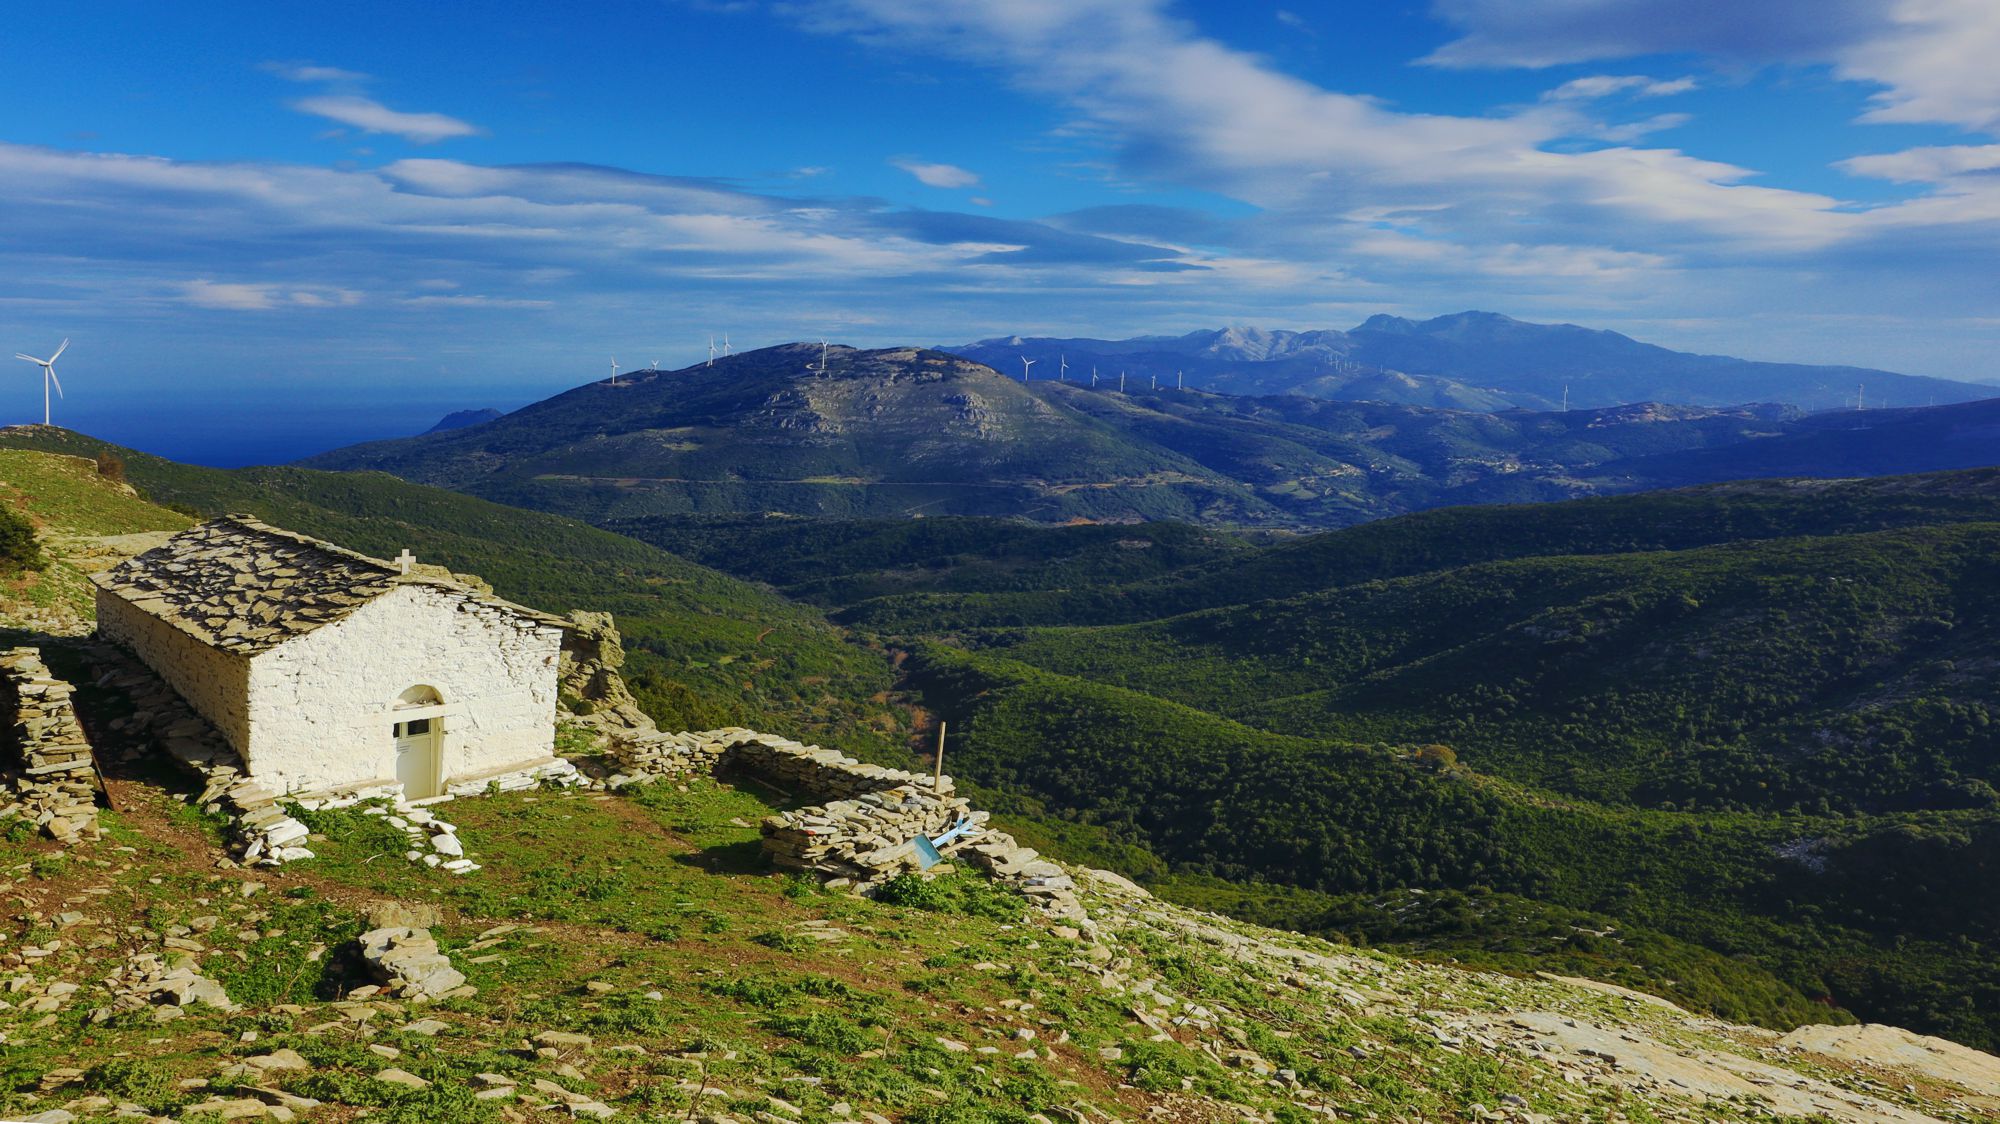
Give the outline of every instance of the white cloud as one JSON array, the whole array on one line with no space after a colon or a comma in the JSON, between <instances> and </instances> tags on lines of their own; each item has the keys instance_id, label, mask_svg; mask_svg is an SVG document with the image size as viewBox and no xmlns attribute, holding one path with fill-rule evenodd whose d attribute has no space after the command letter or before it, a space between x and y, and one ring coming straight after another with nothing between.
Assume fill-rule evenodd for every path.
<instances>
[{"instance_id":1,"label":"white cloud","mask_svg":"<svg viewBox=\"0 0 2000 1124\"><path fill-rule=\"evenodd\" d=\"M976 173L954 165L943 163L928 163L906 158L900 158L889 161L891 165L911 175L926 186L944 189L955 189L979 186L980 178Z\"/></svg>"},{"instance_id":2,"label":"white cloud","mask_svg":"<svg viewBox=\"0 0 2000 1124\"><path fill-rule=\"evenodd\" d=\"M1207 37L1167 13L1164 0L1075 0L995 5L973 0L843 0L816 10L816 26L873 40L902 41L1004 69L1019 86L1058 99L1111 140L1121 177L1216 191L1260 207L1291 253L1340 251L1342 213L1367 206L1444 204L1421 220L1426 234L1503 245L1521 241L1525 228L1548 243L1651 253L1693 245L1724 255L1826 244L1839 238L1848 218L1824 195L1751 185L1753 171L1665 149L1562 152L1551 147L1564 139L1635 136L1676 123L1672 117L1614 127L1583 114L1575 103L1545 105L1502 115L1473 117L1398 112L1373 98L1318 87Z\"/></svg>"},{"instance_id":3,"label":"white cloud","mask_svg":"<svg viewBox=\"0 0 2000 1124\"><path fill-rule=\"evenodd\" d=\"M1858 156L1841 162L1839 166L1854 174L1905 183L1934 183L1974 174L2000 172L2000 145L1946 146L1913 148L1894 153Z\"/></svg>"},{"instance_id":4,"label":"white cloud","mask_svg":"<svg viewBox=\"0 0 2000 1124\"><path fill-rule=\"evenodd\" d=\"M2000 68L1991 63L2000 53L2000 5L1990 0L1763 0L1725 4L1694 0L1434 0L1435 11L1464 34L1423 60L1436 65L1460 67L1538 67L1658 54L1698 53L1736 63L1828 64L1840 77L1881 87L1864 121L1942 124L1987 132L2000 131Z\"/></svg>"},{"instance_id":5,"label":"white cloud","mask_svg":"<svg viewBox=\"0 0 2000 1124\"><path fill-rule=\"evenodd\" d=\"M290 103L293 109L332 120L367 132L396 135L414 143L427 144L453 138L479 135L484 131L467 122L439 113L413 113L394 110L372 99L356 95L321 95L296 100Z\"/></svg>"},{"instance_id":6,"label":"white cloud","mask_svg":"<svg viewBox=\"0 0 2000 1124\"><path fill-rule=\"evenodd\" d=\"M319 287L302 287L272 283L228 283L197 279L180 283L178 298L181 302L200 308L239 311L266 311L284 307L323 308L358 304L363 294L347 289Z\"/></svg>"},{"instance_id":7,"label":"white cloud","mask_svg":"<svg viewBox=\"0 0 2000 1124\"><path fill-rule=\"evenodd\" d=\"M1596 75L1573 79L1545 93L1542 100L1549 101L1591 100L1622 94L1638 97L1659 97L1688 92L1697 88L1697 80L1691 76L1668 80L1661 80L1639 75Z\"/></svg>"},{"instance_id":8,"label":"white cloud","mask_svg":"<svg viewBox=\"0 0 2000 1124\"><path fill-rule=\"evenodd\" d=\"M334 67L322 66L305 63L273 62L262 63L260 68L291 82L306 83L355 83L367 81L371 76L365 73Z\"/></svg>"}]
</instances>

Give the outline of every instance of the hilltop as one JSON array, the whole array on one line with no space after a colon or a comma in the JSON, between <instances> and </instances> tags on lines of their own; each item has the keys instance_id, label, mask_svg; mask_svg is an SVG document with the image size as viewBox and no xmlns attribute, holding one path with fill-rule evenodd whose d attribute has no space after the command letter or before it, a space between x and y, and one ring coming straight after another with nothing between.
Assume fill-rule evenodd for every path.
<instances>
[{"instance_id":1,"label":"hilltop","mask_svg":"<svg viewBox=\"0 0 2000 1124\"><path fill-rule=\"evenodd\" d=\"M1556 500L1728 476L1768 444L1814 441L1822 472L1848 471L1842 450L1867 446L1866 472L1983 464L1992 456L1983 442L1938 440L1914 421L1909 441L1876 429L1876 412L1805 418L1786 408L1625 405L1557 412L1490 413L1288 395L1252 397L1011 378L984 365L931 350L829 348L827 373L818 375L819 347L795 344L750 352L675 372L643 371L579 387L474 427L335 450L301 463L326 470L371 470L593 522L774 512L821 518L1000 516L1045 522L1175 520L1221 526L1323 529L1445 505ZM1981 403L1909 412L1970 435L1999 404Z\"/></svg>"},{"instance_id":2,"label":"hilltop","mask_svg":"<svg viewBox=\"0 0 2000 1124\"><path fill-rule=\"evenodd\" d=\"M0 924L9 1003L0 1007L0 1114L46 1120L136 1118L489 1122L522 1119L544 1105L571 1116L652 1121L951 1124L1360 1119L1391 1121L1749 1121L1796 1115L1845 1122L1968 1122L2000 1108L2000 1059L1886 1027L1812 1026L1787 1033L1695 1015L1648 994L1580 979L1428 964L1223 919L1162 900L1113 873L1073 866L1085 916L1058 923L966 871L866 899L762 866L755 821L794 802L786 793L703 778L627 790L529 790L444 804L480 870L461 877L399 858L406 836L367 809L306 812L316 858L277 868L238 868L187 778L147 764L117 684L93 683L77 697L112 770L104 839L63 847L9 833L0 886L20 911ZM140 496L78 457L23 449L18 431L0 459L23 512L51 534L48 565L67 562L91 535L172 530L188 516L150 502L151 489L247 501L268 483L295 493L286 509L361 533L395 536L451 512L459 534L505 526L508 515L375 477L336 482L298 471L275 477L136 462ZM425 926L468 985L436 1001L385 991L361 969L355 936L384 917ZM169 962L203 983L168 1006L134 1001L138 972ZM1737 985L1750 982L1719 958L1702 967ZM42 430L35 442L80 445L85 439Z\"/></svg>"},{"instance_id":3,"label":"hilltop","mask_svg":"<svg viewBox=\"0 0 2000 1124\"><path fill-rule=\"evenodd\" d=\"M1010 336L945 349L1005 370L1016 370L1021 356L1086 372L1095 364L1114 377L1121 369L1142 380L1155 376L1167 381L1184 372L1190 385L1240 395L1298 394L1462 409L1555 408L1565 399L1576 408L1651 402L1693 406L1722 406L1768 401L1811 411L1854 405L1859 383L1873 401L1902 406L2000 397L1999 387L1854 367L1774 363L1673 351L1616 333L1568 324L1535 324L1490 312L1468 311L1420 321L1378 314L1351 329L1296 332L1243 327L1117 340Z\"/></svg>"}]
</instances>

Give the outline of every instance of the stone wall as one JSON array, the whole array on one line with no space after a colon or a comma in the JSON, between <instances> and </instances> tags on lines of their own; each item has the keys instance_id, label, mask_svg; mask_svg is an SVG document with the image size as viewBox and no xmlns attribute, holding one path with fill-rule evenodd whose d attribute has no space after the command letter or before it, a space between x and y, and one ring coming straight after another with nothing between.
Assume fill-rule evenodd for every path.
<instances>
[{"instance_id":1,"label":"stone wall","mask_svg":"<svg viewBox=\"0 0 2000 1124\"><path fill-rule=\"evenodd\" d=\"M429 686L443 699L441 765L444 791L483 786L487 779L552 763L561 631L551 624L517 614L496 603L467 597L442 587L409 582L336 621L255 656L250 663L250 744L245 758L251 775L278 792L314 792L395 779L394 704L404 690Z\"/></svg>"},{"instance_id":2,"label":"stone wall","mask_svg":"<svg viewBox=\"0 0 2000 1124\"><path fill-rule=\"evenodd\" d=\"M952 780L865 763L832 750L741 728L727 728L703 732L612 737L610 753L620 770L605 781L610 788L711 774L746 776L819 804L767 817L761 825L764 851L776 867L809 872L866 890L920 867L915 842L919 836L935 838L969 819L977 830L946 843L939 851L945 859L961 862L1024 894L1040 911L1081 924L1086 917L1067 872L986 823L989 815L955 794Z\"/></svg>"},{"instance_id":3,"label":"stone wall","mask_svg":"<svg viewBox=\"0 0 2000 1124\"><path fill-rule=\"evenodd\" d=\"M52 837L67 842L98 837L96 799L99 782L90 745L75 715L70 684L51 675L36 648L22 646L0 654L0 704L13 718L7 741L15 759L8 764L13 775L8 778L11 797L0 812L26 816Z\"/></svg>"},{"instance_id":4,"label":"stone wall","mask_svg":"<svg viewBox=\"0 0 2000 1124\"><path fill-rule=\"evenodd\" d=\"M138 608L118 594L99 587L95 595L98 636L126 648L159 674L196 713L206 720L240 758L249 742L248 682L250 661L243 655L218 649L163 620Z\"/></svg>"},{"instance_id":5,"label":"stone wall","mask_svg":"<svg viewBox=\"0 0 2000 1124\"><path fill-rule=\"evenodd\" d=\"M983 825L987 814L973 811L965 799L931 791L927 781L923 787L905 785L768 817L761 824L764 851L775 865L863 884L880 882L918 866L914 842L919 835L935 837L967 818ZM946 851L955 850L959 841L952 841Z\"/></svg>"}]
</instances>

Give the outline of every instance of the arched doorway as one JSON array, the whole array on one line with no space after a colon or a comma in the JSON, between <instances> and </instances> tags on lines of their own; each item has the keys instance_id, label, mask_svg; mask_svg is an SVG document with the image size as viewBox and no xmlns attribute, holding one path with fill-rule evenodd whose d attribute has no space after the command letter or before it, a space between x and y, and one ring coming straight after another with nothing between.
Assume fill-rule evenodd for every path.
<instances>
[{"instance_id":1,"label":"arched doorway","mask_svg":"<svg viewBox=\"0 0 2000 1124\"><path fill-rule=\"evenodd\" d=\"M405 800L425 799L439 795L442 787L441 753L443 716L440 712L443 700L435 689L427 686L415 686L403 692L398 698L394 707L395 777L402 785Z\"/></svg>"}]
</instances>

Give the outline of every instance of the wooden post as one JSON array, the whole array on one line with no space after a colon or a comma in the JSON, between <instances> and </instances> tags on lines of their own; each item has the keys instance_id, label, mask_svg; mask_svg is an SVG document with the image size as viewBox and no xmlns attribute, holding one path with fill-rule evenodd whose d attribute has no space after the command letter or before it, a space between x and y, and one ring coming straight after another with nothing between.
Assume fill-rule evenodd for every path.
<instances>
[{"instance_id":1,"label":"wooden post","mask_svg":"<svg viewBox=\"0 0 2000 1124\"><path fill-rule=\"evenodd\" d=\"M941 718L939 724L938 740L935 759L934 792L942 792L942 776L947 722Z\"/></svg>"}]
</instances>

